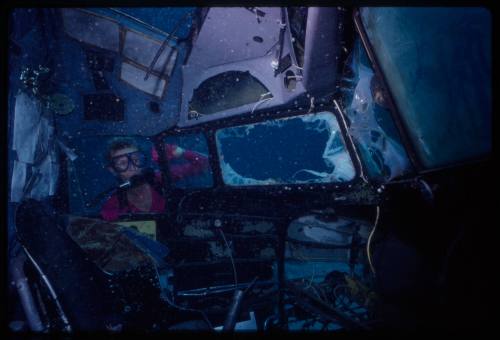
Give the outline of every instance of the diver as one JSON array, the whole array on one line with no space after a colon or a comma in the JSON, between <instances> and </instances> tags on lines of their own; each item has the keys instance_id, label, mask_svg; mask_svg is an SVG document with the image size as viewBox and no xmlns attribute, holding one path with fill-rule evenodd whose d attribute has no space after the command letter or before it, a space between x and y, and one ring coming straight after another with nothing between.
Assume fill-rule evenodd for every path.
<instances>
[{"instance_id":1,"label":"diver","mask_svg":"<svg viewBox=\"0 0 500 340\"><path fill-rule=\"evenodd\" d=\"M132 138L118 138L111 141L106 152L107 168L121 183L115 192L103 205L101 209L101 215L104 220L111 221L119 219L120 215L131 213L158 213L165 212L166 199L161 195L162 181L161 173L146 167L146 156ZM208 161L207 157L191 150L186 150L174 144L165 144L165 151L167 160L184 158L188 163L182 164L174 164L169 167L171 176L174 181L200 173L208 167ZM152 155L153 161L158 161L159 155L153 147Z\"/></svg>"}]
</instances>

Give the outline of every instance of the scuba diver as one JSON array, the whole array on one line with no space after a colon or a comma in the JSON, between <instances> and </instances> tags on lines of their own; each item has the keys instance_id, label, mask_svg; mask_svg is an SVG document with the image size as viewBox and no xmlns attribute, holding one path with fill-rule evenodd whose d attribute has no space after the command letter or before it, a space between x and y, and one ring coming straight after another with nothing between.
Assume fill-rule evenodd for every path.
<instances>
[{"instance_id":1,"label":"scuba diver","mask_svg":"<svg viewBox=\"0 0 500 340\"><path fill-rule=\"evenodd\" d=\"M162 180L161 173L146 167L146 157L132 138L117 138L110 143L106 153L107 168L121 183L116 191L104 204L101 209L101 215L104 220L111 221L117 220L121 214L142 212L153 213L162 213L165 209L165 199L161 196ZM191 150L185 150L174 144L165 144L165 151L167 160L182 158L188 162L184 164L174 164L170 166L170 174L173 181L179 180L192 175L200 173L209 166L207 157ZM158 161L158 154L153 147L152 157L154 161Z\"/></svg>"}]
</instances>

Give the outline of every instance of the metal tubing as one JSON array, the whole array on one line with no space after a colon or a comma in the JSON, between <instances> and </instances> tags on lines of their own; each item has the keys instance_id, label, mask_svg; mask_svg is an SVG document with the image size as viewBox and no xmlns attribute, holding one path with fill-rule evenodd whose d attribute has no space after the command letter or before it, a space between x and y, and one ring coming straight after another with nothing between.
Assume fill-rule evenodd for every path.
<instances>
[{"instance_id":1,"label":"metal tubing","mask_svg":"<svg viewBox=\"0 0 500 340\"><path fill-rule=\"evenodd\" d=\"M14 280L21 303L30 329L35 332L43 332L45 328L40 318L40 316L35 304L34 299L29 286L23 267L26 260L25 254L21 253L13 259L10 264L10 271Z\"/></svg>"},{"instance_id":2,"label":"metal tubing","mask_svg":"<svg viewBox=\"0 0 500 340\"><path fill-rule=\"evenodd\" d=\"M41 278L44 282L48 289L56 305L57 313L58 311L59 316L64 324L64 331L71 332L72 328L66 315L63 310L58 298L50 282L37 263L24 246L23 247L26 254L35 267Z\"/></svg>"},{"instance_id":3,"label":"metal tubing","mask_svg":"<svg viewBox=\"0 0 500 340\"><path fill-rule=\"evenodd\" d=\"M243 300L244 292L241 290L235 290L233 297L233 300L229 311L223 326L223 331L233 331L236 323L237 318L239 314L242 298Z\"/></svg>"}]
</instances>

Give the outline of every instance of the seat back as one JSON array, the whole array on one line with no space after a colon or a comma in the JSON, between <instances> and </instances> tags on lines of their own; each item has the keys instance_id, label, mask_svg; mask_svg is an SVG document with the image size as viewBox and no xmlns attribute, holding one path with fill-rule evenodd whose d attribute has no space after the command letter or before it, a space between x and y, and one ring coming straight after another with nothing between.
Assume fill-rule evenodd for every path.
<instances>
[{"instance_id":1,"label":"seat back","mask_svg":"<svg viewBox=\"0 0 500 340\"><path fill-rule=\"evenodd\" d=\"M82 250L71 240L62 227L61 222L57 214L48 202L41 202L33 200L29 200L22 203L17 209L15 218L17 236L19 240L47 278L56 294L63 310L68 319L72 329L84 331L104 330L107 319L111 316L113 303L111 295L107 289L108 281L107 275L86 257Z\"/></svg>"}]
</instances>

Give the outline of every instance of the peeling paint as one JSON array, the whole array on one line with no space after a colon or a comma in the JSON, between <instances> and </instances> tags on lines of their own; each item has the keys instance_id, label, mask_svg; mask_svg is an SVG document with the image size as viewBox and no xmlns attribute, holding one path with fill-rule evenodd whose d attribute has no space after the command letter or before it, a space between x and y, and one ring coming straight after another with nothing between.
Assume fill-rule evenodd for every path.
<instances>
[{"instance_id":1,"label":"peeling paint","mask_svg":"<svg viewBox=\"0 0 500 340\"><path fill-rule=\"evenodd\" d=\"M213 231L209 229L211 224L207 221L199 220L195 220L194 222L185 227L183 234L186 236L190 236L203 238L207 238L214 237L215 235Z\"/></svg>"},{"instance_id":2,"label":"peeling paint","mask_svg":"<svg viewBox=\"0 0 500 340\"><path fill-rule=\"evenodd\" d=\"M262 233L270 232L274 227L273 223L267 222L260 222L254 223L256 222L245 221L242 228L241 232L243 233L247 233L255 231L255 232Z\"/></svg>"}]
</instances>

